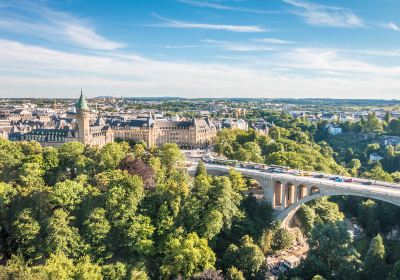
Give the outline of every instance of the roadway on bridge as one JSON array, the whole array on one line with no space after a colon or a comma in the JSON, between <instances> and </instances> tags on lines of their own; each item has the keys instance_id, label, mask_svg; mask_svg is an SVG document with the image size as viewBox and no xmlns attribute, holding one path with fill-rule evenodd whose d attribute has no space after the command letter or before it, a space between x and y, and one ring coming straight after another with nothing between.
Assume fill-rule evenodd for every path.
<instances>
[{"instance_id":1,"label":"roadway on bridge","mask_svg":"<svg viewBox=\"0 0 400 280\"><path fill-rule=\"evenodd\" d=\"M336 182L328 178L336 175L326 175L327 178L317 178L310 176L297 176L290 174L269 172L265 170L259 170L215 164L209 163L205 163L207 170L227 172L232 168L240 172L246 176L250 175L267 176L276 181L282 180L283 181L304 183L305 185L318 187L320 185L334 189L355 190L366 194L371 193L400 198L400 185L384 182L377 181L374 185L366 185L361 183L369 180L358 178L352 178L354 182ZM192 168L195 168L192 161ZM347 179L352 177L342 177Z\"/></svg>"}]
</instances>

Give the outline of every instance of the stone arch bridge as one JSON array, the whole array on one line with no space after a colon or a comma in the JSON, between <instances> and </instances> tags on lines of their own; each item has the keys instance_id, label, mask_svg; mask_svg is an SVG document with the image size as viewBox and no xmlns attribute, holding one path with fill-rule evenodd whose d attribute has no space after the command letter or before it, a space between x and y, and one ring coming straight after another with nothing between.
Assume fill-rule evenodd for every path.
<instances>
[{"instance_id":1,"label":"stone arch bridge","mask_svg":"<svg viewBox=\"0 0 400 280\"><path fill-rule=\"evenodd\" d=\"M233 167L243 175L243 176L254 179L258 182L262 189L263 195L263 200L269 202L275 211L275 215L276 219L281 220L283 227L287 227L292 218L300 206L307 202L323 196L349 195L369 198L386 202L400 206L400 185L382 182L371 185L362 184L363 180L359 178L354 178L352 182L337 182L333 181L328 178L318 178L306 176L297 176L285 173L272 173L260 170ZM205 165L209 174L214 175L226 175L232 167L223 165L212 164L206 163ZM188 170L193 173L196 167L194 166Z\"/></svg>"}]
</instances>

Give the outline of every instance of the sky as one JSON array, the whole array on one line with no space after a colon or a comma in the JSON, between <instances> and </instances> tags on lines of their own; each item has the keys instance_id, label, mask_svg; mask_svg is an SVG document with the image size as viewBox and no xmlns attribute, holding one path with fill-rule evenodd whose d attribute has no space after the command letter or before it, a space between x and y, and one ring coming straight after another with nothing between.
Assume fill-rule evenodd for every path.
<instances>
[{"instance_id":1,"label":"sky","mask_svg":"<svg viewBox=\"0 0 400 280\"><path fill-rule=\"evenodd\" d=\"M148 96L205 97L317 98L400 99L400 0L185 0L41 0L0 0L0 97L35 97L74 98L79 96L81 87L87 97L104 96L144 97Z\"/></svg>"}]
</instances>

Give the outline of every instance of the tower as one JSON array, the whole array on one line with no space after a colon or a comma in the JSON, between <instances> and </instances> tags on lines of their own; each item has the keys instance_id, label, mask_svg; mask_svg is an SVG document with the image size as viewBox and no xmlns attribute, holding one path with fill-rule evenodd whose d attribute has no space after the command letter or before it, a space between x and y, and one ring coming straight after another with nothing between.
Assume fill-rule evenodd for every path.
<instances>
[{"instance_id":1,"label":"tower","mask_svg":"<svg viewBox=\"0 0 400 280\"><path fill-rule=\"evenodd\" d=\"M90 145L92 136L90 130L90 113L89 108L81 90L81 94L79 99L76 103L77 120L78 132L78 141L86 145Z\"/></svg>"}]
</instances>

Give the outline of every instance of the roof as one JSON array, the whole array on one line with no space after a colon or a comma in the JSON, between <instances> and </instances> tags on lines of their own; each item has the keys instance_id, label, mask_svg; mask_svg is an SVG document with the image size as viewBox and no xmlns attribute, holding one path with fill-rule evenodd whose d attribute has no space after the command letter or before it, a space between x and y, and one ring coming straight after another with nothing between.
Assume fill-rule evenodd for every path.
<instances>
[{"instance_id":1,"label":"roof","mask_svg":"<svg viewBox=\"0 0 400 280\"><path fill-rule=\"evenodd\" d=\"M89 108L86 101L84 96L83 95L82 91L81 89L81 94L79 99L76 103L76 109L85 110L89 110Z\"/></svg>"}]
</instances>

